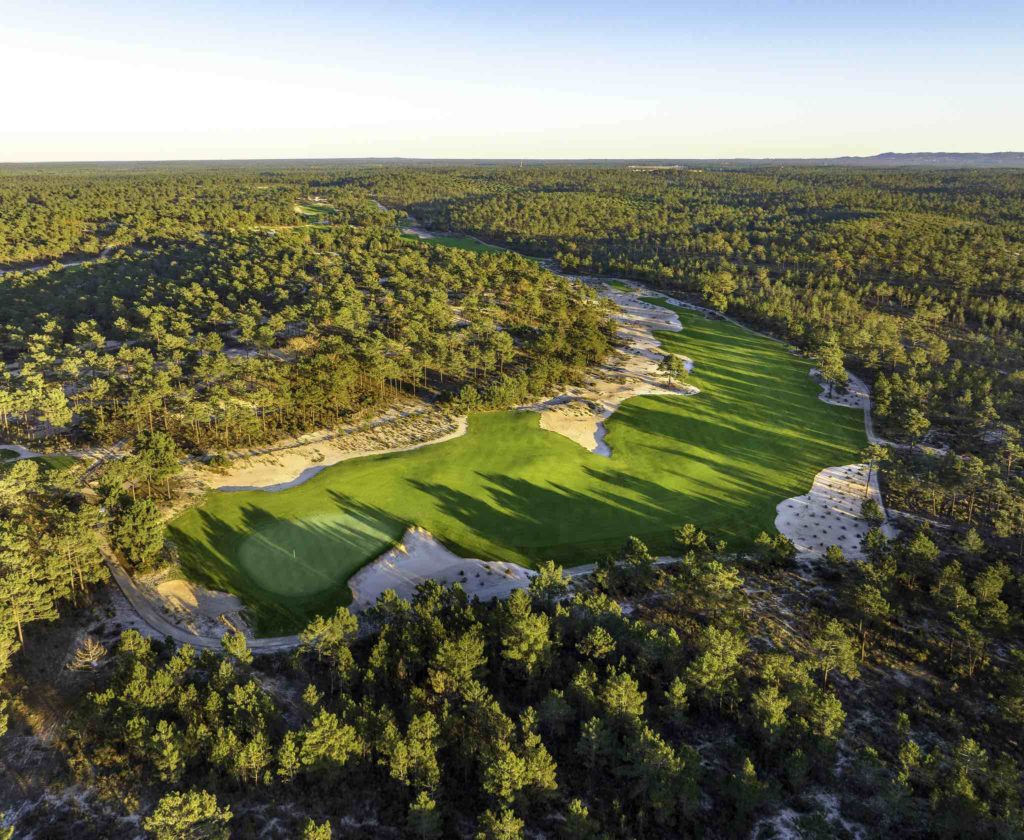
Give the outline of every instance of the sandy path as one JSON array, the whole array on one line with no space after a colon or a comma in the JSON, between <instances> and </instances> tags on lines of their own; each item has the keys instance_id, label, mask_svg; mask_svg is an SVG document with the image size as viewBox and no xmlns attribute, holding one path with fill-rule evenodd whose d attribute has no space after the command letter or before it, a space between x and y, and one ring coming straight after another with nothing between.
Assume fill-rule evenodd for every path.
<instances>
[{"instance_id":1,"label":"sandy path","mask_svg":"<svg viewBox=\"0 0 1024 840\"><path fill-rule=\"evenodd\" d=\"M30 273L37 272L47 268L56 263L65 268L77 266L108 257L120 246L113 245L105 248L98 254L94 256L85 256L73 258L54 258L47 261L42 261L19 267L0 268L0 275L17 272Z\"/></svg>"},{"instance_id":2,"label":"sandy path","mask_svg":"<svg viewBox=\"0 0 1024 840\"><path fill-rule=\"evenodd\" d=\"M612 453L604 438L606 431L605 422L627 399L644 395L692 395L700 392L695 386L669 384L656 369L664 354L654 332L660 330L680 333L682 327L677 314L663 307L642 302L637 291L622 292L602 283L601 294L614 302L618 310L615 316L618 336L625 348L603 364L589 371L590 378L586 385L572 388L556 397L522 408L540 412L540 428L561 434L596 454L609 457ZM686 359L688 369L692 367L692 361Z\"/></svg>"},{"instance_id":3,"label":"sandy path","mask_svg":"<svg viewBox=\"0 0 1024 840\"><path fill-rule=\"evenodd\" d=\"M16 444L0 443L0 449L5 450L10 450L17 454L9 460L18 460L36 457L42 457L45 453L33 451L23 446ZM10 457L6 452L4 457Z\"/></svg>"},{"instance_id":4,"label":"sandy path","mask_svg":"<svg viewBox=\"0 0 1024 840\"><path fill-rule=\"evenodd\" d=\"M847 372L848 382L846 389L833 389L833 393L829 396L829 386L824 382L820 380L820 371L816 368L810 368L810 374L820 385L822 389L818 399L831 405L864 410L870 407L870 390L865 383L852 373Z\"/></svg>"}]
</instances>

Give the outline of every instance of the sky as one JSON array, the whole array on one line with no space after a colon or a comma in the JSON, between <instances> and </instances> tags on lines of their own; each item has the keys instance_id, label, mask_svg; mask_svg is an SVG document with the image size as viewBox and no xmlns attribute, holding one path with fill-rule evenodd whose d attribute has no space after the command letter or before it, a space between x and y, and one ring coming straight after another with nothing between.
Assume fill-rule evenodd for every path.
<instances>
[{"instance_id":1,"label":"sky","mask_svg":"<svg viewBox=\"0 0 1024 840\"><path fill-rule=\"evenodd\" d=\"M1024 1L803 0L631 2L531 0L415 3L390 0L317 2L96 0L0 0L0 161L129 160L347 157L491 158L650 158L821 157L919 151L999 151L1024 149Z\"/></svg>"}]
</instances>

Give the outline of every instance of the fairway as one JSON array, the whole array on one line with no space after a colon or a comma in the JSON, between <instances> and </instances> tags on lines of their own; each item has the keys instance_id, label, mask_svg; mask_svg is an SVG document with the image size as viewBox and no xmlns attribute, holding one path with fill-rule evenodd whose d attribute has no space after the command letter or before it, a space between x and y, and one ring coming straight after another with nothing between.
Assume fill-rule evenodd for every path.
<instances>
[{"instance_id":1,"label":"fairway","mask_svg":"<svg viewBox=\"0 0 1024 840\"><path fill-rule=\"evenodd\" d=\"M351 460L326 469L304 484L280 493L249 492L212 494L202 507L188 511L169 524L169 535L179 550L184 571L197 582L240 595L262 633L294 631L316 613L348 600L347 577L398 540L407 525L421 525L462 556L507 560L531 566L549 558L568 566L591 562L635 534L657 551L671 549L671 530L691 520L738 548L748 546L760 530L772 530L777 502L808 490L816 473L826 466L853 463L865 442L862 413L825 404L817 398L820 389L807 375L809 363L789 353L784 346L731 324L677 308L684 331L658 334L666 350L691 357L696 364L689 380L702 390L699 395L642 397L629 400L607 422L611 459L594 455L561 435L541 430L537 413L513 411L473 415L466 436L416 450Z\"/></svg>"},{"instance_id":2,"label":"fairway","mask_svg":"<svg viewBox=\"0 0 1024 840\"><path fill-rule=\"evenodd\" d=\"M400 238L430 245L458 248L478 253L501 253L504 249L480 241L472 237L452 235L433 234L428 238L424 238L412 233L403 233Z\"/></svg>"}]
</instances>

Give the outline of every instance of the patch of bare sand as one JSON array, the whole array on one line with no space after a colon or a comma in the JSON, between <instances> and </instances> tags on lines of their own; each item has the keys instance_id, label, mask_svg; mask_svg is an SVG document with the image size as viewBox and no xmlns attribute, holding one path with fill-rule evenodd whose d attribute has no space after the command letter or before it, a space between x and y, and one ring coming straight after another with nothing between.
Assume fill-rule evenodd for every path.
<instances>
[{"instance_id":1,"label":"patch of bare sand","mask_svg":"<svg viewBox=\"0 0 1024 840\"><path fill-rule=\"evenodd\" d=\"M868 485L868 464L853 464L826 468L816 475L809 493L784 500L777 505L776 530L793 541L799 554L806 557L823 555L829 546L838 545L848 560L864 559L861 542L871 526L860 514L861 505L867 498L873 498L884 509L876 475L872 474L870 485ZM882 527L887 536L895 536L894 528L886 523Z\"/></svg>"},{"instance_id":2,"label":"patch of bare sand","mask_svg":"<svg viewBox=\"0 0 1024 840\"><path fill-rule=\"evenodd\" d=\"M464 559L453 553L422 528L410 527L399 544L353 575L348 582L354 598L349 609L358 613L372 606L385 590L394 590L399 597L409 601L413 596L417 586L428 580L433 580L443 585L460 584L470 597L477 596L483 601L506 598L514 589L527 587L535 572L519 565L502 561L488 562L475 559Z\"/></svg>"},{"instance_id":3,"label":"patch of bare sand","mask_svg":"<svg viewBox=\"0 0 1024 840\"><path fill-rule=\"evenodd\" d=\"M562 434L595 454L610 456L611 451L604 439L606 421L622 403L631 398L644 395L692 395L700 392L695 386L670 384L656 369L664 354L654 332L659 330L679 332L682 328L677 314L669 309L640 301L638 292L624 292L605 285L601 293L615 303L618 309L615 319L623 349L605 363L591 370L589 381L551 399L524 408L540 412L540 428ZM693 363L687 358L688 369Z\"/></svg>"},{"instance_id":4,"label":"patch of bare sand","mask_svg":"<svg viewBox=\"0 0 1024 840\"><path fill-rule=\"evenodd\" d=\"M166 619L175 625L191 633L202 636L217 636L224 632L225 627L242 632L251 638L252 634L242 615L244 604L238 597L228 593L208 589L184 579L167 579L166 572L135 579L141 592L164 614Z\"/></svg>"}]
</instances>

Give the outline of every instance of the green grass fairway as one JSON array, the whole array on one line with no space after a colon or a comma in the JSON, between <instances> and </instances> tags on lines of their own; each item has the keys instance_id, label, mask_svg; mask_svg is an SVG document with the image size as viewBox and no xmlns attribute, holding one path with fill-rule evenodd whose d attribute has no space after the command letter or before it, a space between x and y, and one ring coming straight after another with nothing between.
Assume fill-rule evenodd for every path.
<instances>
[{"instance_id":1,"label":"green grass fairway","mask_svg":"<svg viewBox=\"0 0 1024 840\"><path fill-rule=\"evenodd\" d=\"M491 253L500 252L504 249L484 243L468 236L451 236L434 234L428 239L422 238L414 234L401 234L401 238L436 246L441 246L458 248L479 253Z\"/></svg>"},{"instance_id":2,"label":"green grass fairway","mask_svg":"<svg viewBox=\"0 0 1024 840\"><path fill-rule=\"evenodd\" d=\"M202 507L184 513L169 525L169 534L179 548L184 570L195 581L242 596L262 633L294 631L313 615L347 599L347 577L398 539L408 524L422 525L461 555L531 564L550 558L568 566L590 562L636 534L659 552L671 548L671 530L691 520L737 547L747 546L760 530L771 530L778 501L807 491L820 468L854 462L865 441L862 412L830 406L817 399L819 389L807 375L809 365L778 344L723 321L712 321L679 309L684 332L659 334L667 350L691 356L697 363L690 379L703 393L690 397L644 397L627 401L607 424L612 458L597 457L560 435L539 429L539 416L528 411L473 415L466 436L418 450L347 461L325 470L304 484L280 493L212 493Z\"/></svg>"},{"instance_id":3,"label":"green grass fairway","mask_svg":"<svg viewBox=\"0 0 1024 840\"><path fill-rule=\"evenodd\" d=\"M77 463L79 459L66 455L37 455L26 459L38 463L42 470L64 470ZM15 450L7 448L0 448L0 464L5 466L15 463L19 458L19 453Z\"/></svg>"}]
</instances>

